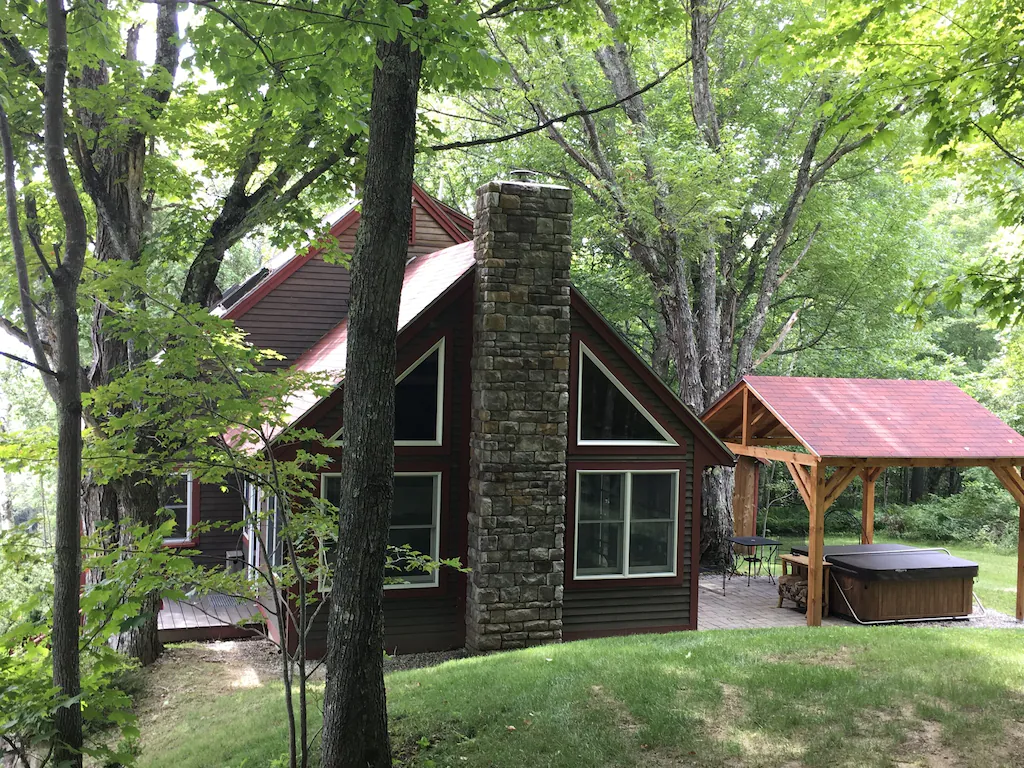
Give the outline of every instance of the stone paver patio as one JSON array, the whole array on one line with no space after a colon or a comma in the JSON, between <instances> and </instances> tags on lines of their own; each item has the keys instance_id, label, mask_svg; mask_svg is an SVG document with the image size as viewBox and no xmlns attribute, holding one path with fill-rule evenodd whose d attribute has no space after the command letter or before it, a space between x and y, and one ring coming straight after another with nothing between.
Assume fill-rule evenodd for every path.
<instances>
[{"instance_id":1,"label":"stone paver patio","mask_svg":"<svg viewBox=\"0 0 1024 768\"><path fill-rule=\"evenodd\" d=\"M699 580L698 630L731 629L749 629L806 626L804 614L797 610L791 601L786 601L783 608L777 608L778 596L777 587L763 575L751 580L748 587L746 576L735 576L727 582L723 593L721 573L702 575ZM966 621L940 622L940 626L976 627L981 628L992 627L1024 629L1024 624L1018 624L1012 617L990 610L983 616L975 605L975 613ZM833 616L823 618L822 626L836 626L855 627L857 623ZM909 623L905 626L925 626L929 623Z\"/></svg>"},{"instance_id":2,"label":"stone paver patio","mask_svg":"<svg viewBox=\"0 0 1024 768\"><path fill-rule=\"evenodd\" d=\"M698 630L723 629L742 629L807 626L804 614L797 610L792 602L786 601L783 608L777 608L778 594L776 585L763 575L750 581L749 587L745 576L735 576L727 582L723 593L721 574L700 576L699 587ZM822 623L827 626L851 626L847 621L833 617L826 617Z\"/></svg>"}]
</instances>

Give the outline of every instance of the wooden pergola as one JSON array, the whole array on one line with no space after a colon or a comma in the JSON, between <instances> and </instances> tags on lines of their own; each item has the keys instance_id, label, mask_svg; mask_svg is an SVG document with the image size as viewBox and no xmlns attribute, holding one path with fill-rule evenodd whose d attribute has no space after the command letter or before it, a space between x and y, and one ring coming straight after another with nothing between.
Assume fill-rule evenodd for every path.
<instances>
[{"instance_id":1,"label":"wooden pergola","mask_svg":"<svg viewBox=\"0 0 1024 768\"><path fill-rule=\"evenodd\" d=\"M754 535L756 525L759 460L781 461L786 465L809 512L809 569L807 626L820 626L822 615L822 571L825 513L855 478L860 477L864 485L862 512L862 543L873 543L876 480L886 467L989 467L1018 504L1021 519L1018 553L1016 620L1024 621L1024 477L1024 438L951 382L930 381L745 376L703 414L704 423L738 456L733 506L735 534Z\"/></svg>"}]
</instances>

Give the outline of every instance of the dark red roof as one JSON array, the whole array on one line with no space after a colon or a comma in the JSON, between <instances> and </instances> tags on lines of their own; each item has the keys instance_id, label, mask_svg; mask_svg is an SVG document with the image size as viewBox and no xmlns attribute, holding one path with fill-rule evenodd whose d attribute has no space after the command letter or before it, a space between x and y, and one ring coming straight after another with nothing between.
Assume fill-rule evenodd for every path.
<instances>
[{"instance_id":1,"label":"dark red roof","mask_svg":"<svg viewBox=\"0 0 1024 768\"><path fill-rule=\"evenodd\" d=\"M748 376L742 380L807 448L822 457L872 457L896 459L928 458L979 459L1024 457L1024 438L952 382L940 381Z\"/></svg>"}]
</instances>

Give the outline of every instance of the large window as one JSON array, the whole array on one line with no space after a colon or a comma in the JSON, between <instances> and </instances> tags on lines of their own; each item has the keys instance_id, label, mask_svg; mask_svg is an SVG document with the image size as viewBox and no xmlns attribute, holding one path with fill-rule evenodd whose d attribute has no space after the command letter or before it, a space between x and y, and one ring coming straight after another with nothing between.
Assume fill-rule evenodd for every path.
<instances>
[{"instance_id":1,"label":"large window","mask_svg":"<svg viewBox=\"0 0 1024 768\"><path fill-rule=\"evenodd\" d=\"M159 495L160 506L168 511L173 515L174 527L170 536L165 539L165 543L175 543L179 544L191 542L192 538L191 530L194 523L194 503L192 489L192 474L184 474L179 476L161 488Z\"/></svg>"},{"instance_id":2,"label":"large window","mask_svg":"<svg viewBox=\"0 0 1024 768\"><path fill-rule=\"evenodd\" d=\"M282 532L283 522L277 498L255 484L247 483L245 488L248 510L243 534L247 542L247 562L250 568L250 575L254 577L263 560L262 551L264 546L271 566L277 567L283 565L284 543L284 536ZM263 547L261 547L258 532L262 534Z\"/></svg>"},{"instance_id":3,"label":"large window","mask_svg":"<svg viewBox=\"0 0 1024 768\"><path fill-rule=\"evenodd\" d=\"M395 419L394 434L395 444L399 446L440 446L442 442L445 342L443 337L397 378L395 388ZM343 442L343 427L331 437L330 441L336 443Z\"/></svg>"},{"instance_id":4,"label":"large window","mask_svg":"<svg viewBox=\"0 0 1024 768\"><path fill-rule=\"evenodd\" d=\"M412 551L429 557L435 560L439 557L439 527L441 492L441 473L415 473L397 472L394 478L394 502L388 543L394 547L407 547ZM438 585L437 570L428 573L400 561L390 567L386 575L390 578L401 578L403 583L389 584L386 588L429 587ZM340 507L341 489L341 476L337 474L323 474L322 479L322 498Z\"/></svg>"},{"instance_id":5,"label":"large window","mask_svg":"<svg viewBox=\"0 0 1024 768\"><path fill-rule=\"evenodd\" d=\"M678 527L678 470L633 470L629 471L577 471L574 578L578 579L619 578L676 575Z\"/></svg>"},{"instance_id":6,"label":"large window","mask_svg":"<svg viewBox=\"0 0 1024 768\"><path fill-rule=\"evenodd\" d=\"M653 417L584 344L580 343L578 380L577 439L578 444L607 445L675 445L676 443Z\"/></svg>"}]
</instances>

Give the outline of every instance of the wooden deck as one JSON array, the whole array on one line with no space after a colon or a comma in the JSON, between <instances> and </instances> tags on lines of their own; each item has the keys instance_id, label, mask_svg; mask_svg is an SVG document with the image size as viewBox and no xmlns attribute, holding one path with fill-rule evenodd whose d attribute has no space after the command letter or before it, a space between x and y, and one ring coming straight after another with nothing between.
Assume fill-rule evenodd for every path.
<instances>
[{"instance_id":1,"label":"wooden deck","mask_svg":"<svg viewBox=\"0 0 1024 768\"><path fill-rule=\"evenodd\" d=\"M255 603L223 595L211 594L196 597L188 601L164 600L158 619L158 638L163 643L202 640L216 640L248 637L257 634L251 627L259 624L252 618L259 615Z\"/></svg>"}]
</instances>

